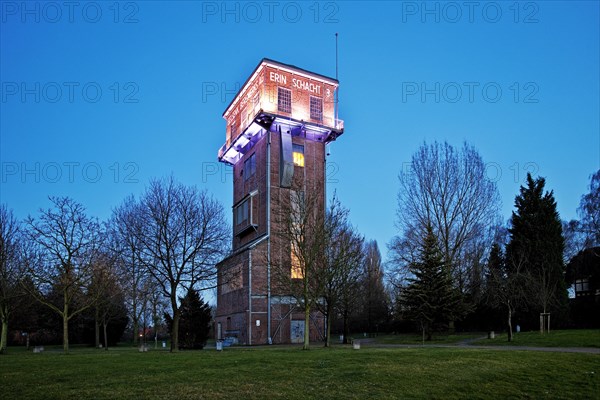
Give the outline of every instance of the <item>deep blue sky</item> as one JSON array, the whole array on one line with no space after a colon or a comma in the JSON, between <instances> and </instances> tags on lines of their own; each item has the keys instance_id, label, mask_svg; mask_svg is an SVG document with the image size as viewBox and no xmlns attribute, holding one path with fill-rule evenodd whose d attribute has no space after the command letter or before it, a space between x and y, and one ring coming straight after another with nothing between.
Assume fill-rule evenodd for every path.
<instances>
[{"instance_id":1,"label":"deep blue sky","mask_svg":"<svg viewBox=\"0 0 600 400\"><path fill-rule=\"evenodd\" d=\"M471 9L462 2L325 2L321 3L277 2L122 2L116 9L113 2L81 2L72 9L62 2L0 2L1 198L20 218L49 205L47 195L69 195L85 205L91 214L103 219L130 193L141 194L151 177L173 175L182 182L206 188L230 210L233 178L215 156L225 139L225 123L221 116L234 94L263 56L330 76L335 76L335 32L339 32L340 118L345 120L345 133L331 148L328 192L336 190L341 201L351 209L351 219L368 238L376 239L383 251L393 235L399 173L422 141L446 140L457 147L465 140L476 147L490 167L490 177L496 178L503 203L503 215L508 218L519 187L528 171L547 178L547 188L554 190L562 219L574 219L581 194L586 192L590 174L600 167L599 2L479 2Z\"/></svg>"}]
</instances>

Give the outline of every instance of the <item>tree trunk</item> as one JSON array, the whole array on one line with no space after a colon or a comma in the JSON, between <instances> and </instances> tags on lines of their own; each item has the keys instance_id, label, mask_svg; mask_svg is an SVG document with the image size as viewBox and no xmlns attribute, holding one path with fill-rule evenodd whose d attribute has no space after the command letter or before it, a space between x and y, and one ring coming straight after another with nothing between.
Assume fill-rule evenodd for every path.
<instances>
[{"instance_id":1,"label":"tree trunk","mask_svg":"<svg viewBox=\"0 0 600 400\"><path fill-rule=\"evenodd\" d=\"M305 302L305 318L304 341L303 348L304 350L308 350L309 348L310 332L310 308L306 303L306 299Z\"/></svg>"},{"instance_id":2,"label":"tree trunk","mask_svg":"<svg viewBox=\"0 0 600 400\"><path fill-rule=\"evenodd\" d=\"M344 310L343 315L343 344L348 344L349 326L349 322L348 311L346 310Z\"/></svg>"},{"instance_id":3,"label":"tree trunk","mask_svg":"<svg viewBox=\"0 0 600 400\"><path fill-rule=\"evenodd\" d=\"M97 307L95 310L95 347L98 348L99 348L100 344L100 330L99 313Z\"/></svg>"},{"instance_id":4,"label":"tree trunk","mask_svg":"<svg viewBox=\"0 0 600 400\"><path fill-rule=\"evenodd\" d=\"M331 345L330 341L331 335L331 318L332 312L331 308L328 303L327 309L326 322L326 338L325 347L330 347Z\"/></svg>"},{"instance_id":5,"label":"tree trunk","mask_svg":"<svg viewBox=\"0 0 600 400\"><path fill-rule=\"evenodd\" d=\"M511 342L513 338L512 321L512 311L510 306L508 306L508 341Z\"/></svg>"},{"instance_id":6,"label":"tree trunk","mask_svg":"<svg viewBox=\"0 0 600 400\"><path fill-rule=\"evenodd\" d=\"M133 320L133 342L133 346L137 346L138 341L139 329L139 325L138 320L139 319L135 318Z\"/></svg>"},{"instance_id":7,"label":"tree trunk","mask_svg":"<svg viewBox=\"0 0 600 400\"><path fill-rule=\"evenodd\" d=\"M63 309L62 318L63 316L63 350L66 355L69 351L69 336L68 324L69 320L68 315L69 317L69 305L67 299L67 294L63 293L64 298Z\"/></svg>"},{"instance_id":8,"label":"tree trunk","mask_svg":"<svg viewBox=\"0 0 600 400\"><path fill-rule=\"evenodd\" d=\"M5 354L7 350L7 343L8 323L8 319L3 312L2 321L2 329L0 341L0 354Z\"/></svg>"},{"instance_id":9,"label":"tree trunk","mask_svg":"<svg viewBox=\"0 0 600 400\"><path fill-rule=\"evenodd\" d=\"M107 324L106 318L103 322L104 343L104 350L106 351L108 350L108 346L107 329Z\"/></svg>"},{"instance_id":10,"label":"tree trunk","mask_svg":"<svg viewBox=\"0 0 600 400\"><path fill-rule=\"evenodd\" d=\"M170 351L173 352L178 352L179 350L178 341L179 343L179 331L178 333L180 319L179 310L174 311L174 312L172 324L171 339L171 344Z\"/></svg>"},{"instance_id":11,"label":"tree trunk","mask_svg":"<svg viewBox=\"0 0 600 400\"><path fill-rule=\"evenodd\" d=\"M137 295L137 292L134 292L134 299L132 303L132 310L133 308L132 317L133 339L133 346L137 346L138 341L139 329L139 315L137 311L137 302L135 299Z\"/></svg>"}]
</instances>

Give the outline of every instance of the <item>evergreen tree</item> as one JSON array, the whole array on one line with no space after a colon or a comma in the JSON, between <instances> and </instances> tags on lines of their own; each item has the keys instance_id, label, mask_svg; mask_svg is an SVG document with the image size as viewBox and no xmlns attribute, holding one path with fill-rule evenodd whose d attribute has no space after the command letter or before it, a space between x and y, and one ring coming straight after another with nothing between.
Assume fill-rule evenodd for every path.
<instances>
[{"instance_id":1,"label":"evergreen tree","mask_svg":"<svg viewBox=\"0 0 600 400\"><path fill-rule=\"evenodd\" d=\"M211 318L211 313L210 306L202 300L197 290L193 289L189 289L187 293L183 298L179 298L181 303L180 308L181 312L179 326L179 349L202 349L206 344L210 328ZM165 318L169 332L171 333L173 322L169 314L165 313Z\"/></svg>"},{"instance_id":2,"label":"evergreen tree","mask_svg":"<svg viewBox=\"0 0 600 400\"><path fill-rule=\"evenodd\" d=\"M448 322L460 317L460 294L453 286L449 269L440 250L431 226L428 226L421 248L418 260L410 265L410 270L414 277L409 280L409 284L401 294L400 299L400 306L404 317L417 323L427 341L431 340L433 332L447 326Z\"/></svg>"},{"instance_id":3,"label":"evergreen tree","mask_svg":"<svg viewBox=\"0 0 600 400\"><path fill-rule=\"evenodd\" d=\"M528 173L526 187L521 186L520 193L515 200L516 211L512 213L510 233L510 241L507 247L506 256L507 267L510 272L519 269L527 276L527 299L533 310L545 313L551 312L560 318L566 310L568 298L564 276L565 269L563 261L564 241L562 233L562 224L557 211L553 192L544 192L545 179L540 177L534 180ZM535 314L529 316L535 319Z\"/></svg>"}]
</instances>

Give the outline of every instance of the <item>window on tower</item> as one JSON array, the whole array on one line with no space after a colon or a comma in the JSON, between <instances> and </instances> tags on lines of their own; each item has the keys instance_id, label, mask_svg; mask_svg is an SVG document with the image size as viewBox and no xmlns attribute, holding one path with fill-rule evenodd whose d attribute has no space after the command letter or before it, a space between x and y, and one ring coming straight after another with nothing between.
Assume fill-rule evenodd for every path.
<instances>
[{"instance_id":1,"label":"window on tower","mask_svg":"<svg viewBox=\"0 0 600 400\"><path fill-rule=\"evenodd\" d=\"M293 162L295 166L304 167L305 163L304 156L304 146L302 145L293 144L293 149L292 147L293 155Z\"/></svg>"},{"instance_id":2,"label":"window on tower","mask_svg":"<svg viewBox=\"0 0 600 400\"><path fill-rule=\"evenodd\" d=\"M245 182L247 180L255 174L256 170L256 159L255 154L257 153L253 153L250 157L245 160L244 165L243 174Z\"/></svg>"},{"instance_id":3,"label":"window on tower","mask_svg":"<svg viewBox=\"0 0 600 400\"><path fill-rule=\"evenodd\" d=\"M291 278L294 279L302 279L304 276L304 274L298 253L297 246L295 243L292 243L291 256Z\"/></svg>"},{"instance_id":4,"label":"window on tower","mask_svg":"<svg viewBox=\"0 0 600 400\"><path fill-rule=\"evenodd\" d=\"M246 199L235 208L235 213L234 217L236 226L242 225L246 225L249 219L250 215L250 199Z\"/></svg>"},{"instance_id":5,"label":"window on tower","mask_svg":"<svg viewBox=\"0 0 600 400\"><path fill-rule=\"evenodd\" d=\"M254 96L253 101L253 105L255 113L256 112L260 103L260 92L257 92Z\"/></svg>"},{"instance_id":6,"label":"window on tower","mask_svg":"<svg viewBox=\"0 0 600 400\"><path fill-rule=\"evenodd\" d=\"M257 213L258 203L257 199L254 198L258 192L254 191L248 195L234 207L233 211L234 231L234 235L240 236L254 229L258 226L256 219Z\"/></svg>"},{"instance_id":7,"label":"window on tower","mask_svg":"<svg viewBox=\"0 0 600 400\"><path fill-rule=\"evenodd\" d=\"M304 192L291 190L290 193L291 215L291 233L292 239L290 245L291 267L291 279L300 279L304 278L304 272L300 247L304 241L303 222L303 215L306 211L305 206Z\"/></svg>"},{"instance_id":8,"label":"window on tower","mask_svg":"<svg viewBox=\"0 0 600 400\"><path fill-rule=\"evenodd\" d=\"M322 121L323 117L323 105L322 98L311 96L310 97L310 118L314 120L321 121Z\"/></svg>"},{"instance_id":9,"label":"window on tower","mask_svg":"<svg viewBox=\"0 0 600 400\"><path fill-rule=\"evenodd\" d=\"M282 112L291 113L291 90L279 87L278 88L278 111Z\"/></svg>"}]
</instances>

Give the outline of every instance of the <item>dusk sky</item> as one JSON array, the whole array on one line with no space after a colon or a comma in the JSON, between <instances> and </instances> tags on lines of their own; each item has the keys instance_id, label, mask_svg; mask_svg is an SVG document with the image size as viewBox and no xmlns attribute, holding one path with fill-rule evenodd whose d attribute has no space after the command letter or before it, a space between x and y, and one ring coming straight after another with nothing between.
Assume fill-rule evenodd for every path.
<instances>
[{"instance_id":1,"label":"dusk sky","mask_svg":"<svg viewBox=\"0 0 600 400\"><path fill-rule=\"evenodd\" d=\"M217 151L225 141L224 109L263 57L335 77L335 32L339 33L340 118L345 121L345 132L330 148L327 190L351 210L351 220L368 239L376 239L385 256L387 243L397 233L394 227L399 174L422 142L440 141L459 146L465 141L477 147L500 191L503 216L508 220L517 193L528 172L547 178L547 189L554 190L561 219L576 218L580 198L587 190L590 175L600 167L600 84L599 3L549 1L527 2L260 2L34 2L0 2L0 117L1 199L20 219L49 206L48 195L69 196L85 205L90 214L105 220L127 194L141 194L151 178L172 175L181 182L207 189L223 204L231 221L232 176L228 167L217 162Z\"/></svg>"}]
</instances>

